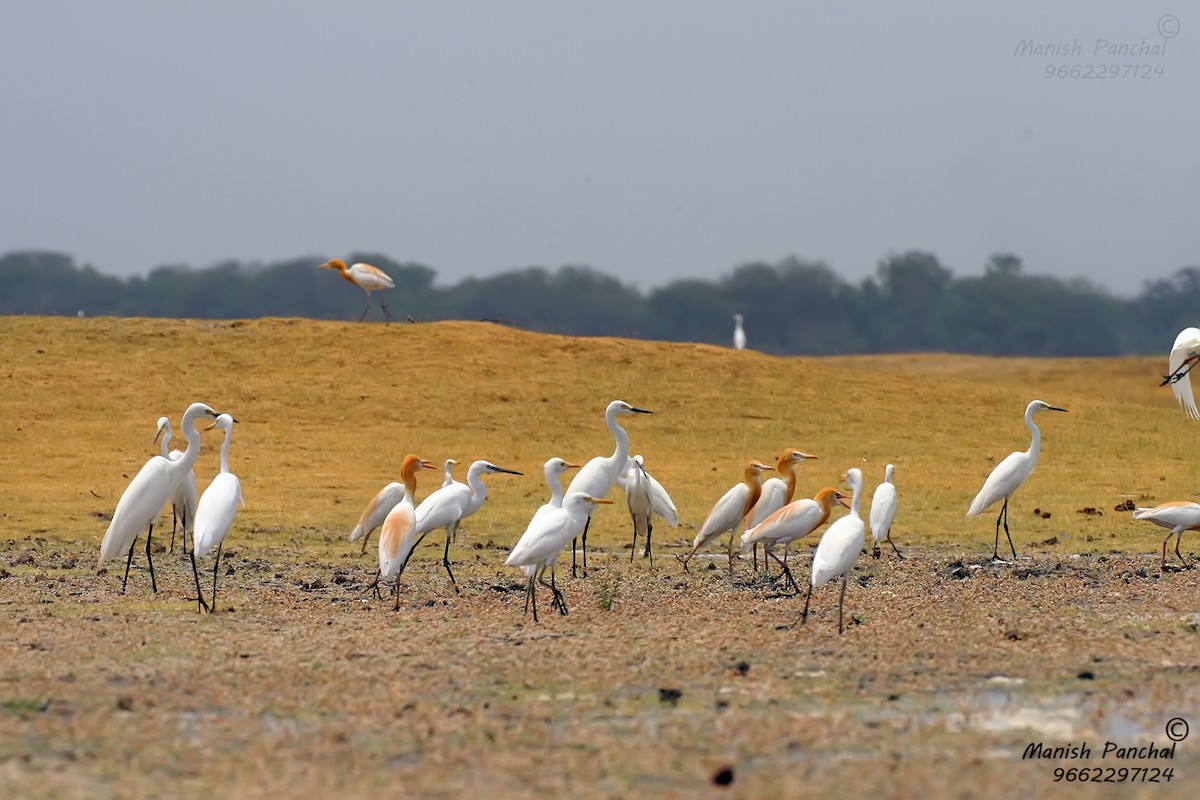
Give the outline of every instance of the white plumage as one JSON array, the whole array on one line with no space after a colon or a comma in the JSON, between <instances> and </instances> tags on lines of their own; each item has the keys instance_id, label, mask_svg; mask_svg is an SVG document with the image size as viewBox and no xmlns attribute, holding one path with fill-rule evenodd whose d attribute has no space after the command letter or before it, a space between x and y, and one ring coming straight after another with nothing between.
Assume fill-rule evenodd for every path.
<instances>
[{"instance_id":1,"label":"white plumage","mask_svg":"<svg viewBox=\"0 0 1200 800\"><path fill-rule=\"evenodd\" d=\"M839 599L839 633L844 632L843 614L844 600L848 575L864 547L865 525L859 514L862 494L862 474L858 468L852 468L847 471L846 479L852 491L852 497L849 513L832 523L820 540L813 558L810 585L801 622L806 621L809 604L813 590L838 577L843 578Z\"/></svg>"},{"instance_id":2,"label":"white plumage","mask_svg":"<svg viewBox=\"0 0 1200 800\"><path fill-rule=\"evenodd\" d=\"M1182 330L1177 336L1169 355L1169 374L1165 376L1164 383L1170 383L1175 398L1188 417L1200 420L1200 412L1197 408L1190 379L1190 371L1200 359L1200 328L1189 327Z\"/></svg>"},{"instance_id":3,"label":"white plumage","mask_svg":"<svg viewBox=\"0 0 1200 800\"><path fill-rule=\"evenodd\" d=\"M872 497L871 507L869 515L870 526L874 543L873 556L878 558L880 554L879 543L885 540L892 545L898 557L903 558L898 549L890 537L890 530L893 523L897 509L897 499L896 488L893 481L895 469L893 464L888 464L885 469L885 475L884 482L878 485Z\"/></svg>"},{"instance_id":4,"label":"white plumage","mask_svg":"<svg viewBox=\"0 0 1200 800\"><path fill-rule=\"evenodd\" d=\"M169 498L173 513L173 526L170 552L174 551L175 537L177 528L182 527L182 546L187 549L188 535L193 533L195 512L198 500L198 490L193 468L187 472L183 479L172 491ZM168 418L164 416L159 418L156 439L161 435L161 455L174 462L183 456L183 451L168 448L173 432Z\"/></svg>"},{"instance_id":5,"label":"white plumage","mask_svg":"<svg viewBox=\"0 0 1200 800\"><path fill-rule=\"evenodd\" d=\"M220 414L213 425L225 431L220 453L220 471L201 496L197 508L193 541L192 560L199 605L204 607L195 560L204 557L216 548L216 558L214 562L212 600L208 607L210 611L216 611L217 580L221 547L234 521L239 505L245 505L239 478L230 471L228 457L235 420L229 414Z\"/></svg>"},{"instance_id":6,"label":"white plumage","mask_svg":"<svg viewBox=\"0 0 1200 800\"><path fill-rule=\"evenodd\" d=\"M534 621L537 621L535 582L540 576L541 584L552 590L554 607L565 615L568 611L554 580L556 559L568 542L584 523L584 519L593 505L612 503L608 499L593 498L583 493L569 493L559 506L544 505L538 510L506 560L505 565L522 568L527 578L526 609L532 603ZM551 571L551 582L547 585L543 574L547 568Z\"/></svg>"},{"instance_id":7,"label":"white plumage","mask_svg":"<svg viewBox=\"0 0 1200 800\"><path fill-rule=\"evenodd\" d=\"M1171 501L1152 508L1137 508L1132 515L1135 520L1146 521L1171 530L1163 542L1161 567L1165 569L1166 547L1172 536L1176 536L1175 552L1185 566L1189 563L1179 550L1183 532L1190 530L1200 530L1200 504L1188 501Z\"/></svg>"}]
</instances>

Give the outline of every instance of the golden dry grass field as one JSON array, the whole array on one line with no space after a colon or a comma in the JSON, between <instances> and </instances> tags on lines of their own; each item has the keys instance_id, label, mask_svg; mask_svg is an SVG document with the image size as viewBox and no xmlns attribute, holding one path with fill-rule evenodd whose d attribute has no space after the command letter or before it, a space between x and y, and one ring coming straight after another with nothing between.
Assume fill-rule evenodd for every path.
<instances>
[{"instance_id":1,"label":"golden dry grass field","mask_svg":"<svg viewBox=\"0 0 1200 800\"><path fill-rule=\"evenodd\" d=\"M1200 726L1200 587L1195 570L1159 570L1160 529L1134 522L1117 505L1200 498L1194 459L1200 424L1187 421L1160 380L1164 357L1116 359L993 359L943 355L783 358L697 345L539 335L486 324L363 325L293 320L226 321L0 318L0 783L11 796L372 796L521 796L548 790L595 796L1018 795L1058 794L1053 769L1139 767L1173 768L1171 781L1124 787L1137 796L1194 796L1200 783L1199 733L1178 743L1173 761L1115 761L1102 746L1169 745L1164 726L1175 716ZM791 445L821 457L799 467L798 496L838 482L850 466L863 469L868 495L894 462L900 505L893 536L909 558L860 558L846 595L848 631L837 635L836 589L817 591L808 626L791 628L803 603L739 562L734 580L706 560L686 575L674 559L750 457L768 461ZM190 565L156 528L159 593L152 596L140 546L124 597L119 564L97 575L98 544L121 492L150 454L157 416L178 417L196 399L239 418L230 461L248 499L227 539L218 614L196 615ZM502 562L546 494L540 465L553 454L578 462L613 451L601 412L616 397L655 412L620 419L649 470L671 491L682 527L655 526L656 566L629 560L629 527L619 490L594 519L589 577L560 581L572 613L559 617L543 598L541 623L523 617L520 575ZM456 594L439 564L443 538L429 537L403 576L400 613L365 591L377 559L345 541L361 510L410 451L432 461L487 459L526 475L489 477L490 497L450 551L463 592ZM1068 408L1069 414L1042 414L1042 461L1009 507L1018 563L990 564L996 509L966 521L964 511L995 462L1030 442L1021 414L1034 397ZM1086 742L1094 752L1084 760L1023 761L1026 745ZM196 473L202 490L217 469L218 432L206 433ZM793 557L804 575L815 535ZM441 477L421 473L418 501ZM1092 782L1071 791L1100 795L1112 787ZM1197 550L1196 533L1184 535L1184 554Z\"/></svg>"}]
</instances>

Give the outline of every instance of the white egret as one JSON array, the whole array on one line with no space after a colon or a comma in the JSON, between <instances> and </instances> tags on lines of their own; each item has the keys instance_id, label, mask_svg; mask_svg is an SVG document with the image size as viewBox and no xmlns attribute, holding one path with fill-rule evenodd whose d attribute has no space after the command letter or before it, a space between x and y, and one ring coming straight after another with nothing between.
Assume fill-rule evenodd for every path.
<instances>
[{"instance_id":1,"label":"white egret","mask_svg":"<svg viewBox=\"0 0 1200 800\"><path fill-rule=\"evenodd\" d=\"M528 581L526 593L526 612L532 604L534 622L538 621L536 605L535 578L552 591L553 605L562 615L568 614L566 604L555 582L555 562L562 549L583 524L589 509L598 504L611 504L611 500L591 497L581 492L568 494L559 507L542 506L537 511L505 562L506 566L520 567L526 574ZM545 582L545 572L548 568L551 573L550 584Z\"/></svg>"},{"instance_id":2,"label":"white egret","mask_svg":"<svg viewBox=\"0 0 1200 800\"><path fill-rule=\"evenodd\" d=\"M429 532L443 528L447 529L446 545L443 558L443 564L457 593L457 584L451 569L448 555L451 539L462 520L474 513L481 507L487 495L487 488L482 479L485 473L502 473L520 475L524 473L500 467L486 460L477 460L469 467L466 484L457 482L434 491L415 509L411 527L398 533L399 540L389 554L389 560L398 564L393 568L398 581L414 550ZM397 586L396 610L399 608L399 594ZM384 532L388 530L389 524L385 519Z\"/></svg>"},{"instance_id":3,"label":"white egret","mask_svg":"<svg viewBox=\"0 0 1200 800\"><path fill-rule=\"evenodd\" d=\"M446 459L443 466L444 470L444 479L442 487L448 486L456 482L453 476L453 469L459 462L454 459Z\"/></svg>"},{"instance_id":4,"label":"white egret","mask_svg":"<svg viewBox=\"0 0 1200 800\"><path fill-rule=\"evenodd\" d=\"M649 558L653 567L652 543L653 517L656 514L661 517L672 527L678 527L678 514L674 503L665 489L650 473L645 470L643 456L639 454L627 459L628 469L618 480L625 494L627 507L630 513L633 526L633 543L631 549L631 564L636 553L638 534L644 534L645 546L643 556Z\"/></svg>"},{"instance_id":5,"label":"white egret","mask_svg":"<svg viewBox=\"0 0 1200 800\"><path fill-rule=\"evenodd\" d=\"M543 472L546 483L551 492L548 502L539 507L535 513L533 520L537 520L539 516L549 513L553 509L562 508L564 492L560 478L570 469L578 469L580 465L569 463L558 457L553 457L544 463Z\"/></svg>"},{"instance_id":6,"label":"white egret","mask_svg":"<svg viewBox=\"0 0 1200 800\"><path fill-rule=\"evenodd\" d=\"M335 258L317 266L318 268L338 270L344 280L353 283L363 289L367 297L366 305L363 312L358 321L363 321L369 311L371 300L370 296L372 292L379 291L381 311L387 320L391 320L385 300L384 293L386 289L394 288L395 284L387 274L375 266L364 263L356 263L348 267L342 259Z\"/></svg>"},{"instance_id":7,"label":"white egret","mask_svg":"<svg viewBox=\"0 0 1200 800\"><path fill-rule=\"evenodd\" d=\"M1007 519L1007 511L1010 498L1031 474L1037 462L1041 445L1041 433L1033 419L1035 414L1042 411L1067 412L1062 408L1052 406L1040 400L1033 400L1027 407L1024 417L1025 423L1032 433L1031 445L1027 451L1011 453L992 470L966 514L967 519L974 517L1002 498L1004 502L996 522L996 537L993 557L998 560L998 535L1002 521L1015 560L1016 554L1009 530Z\"/></svg>"},{"instance_id":8,"label":"white egret","mask_svg":"<svg viewBox=\"0 0 1200 800\"><path fill-rule=\"evenodd\" d=\"M402 459L399 482L392 482L383 487L366 506L349 538L352 543L362 538L363 543L361 552L365 553L370 534L382 524L390 511L407 496L411 505L416 484L415 473L421 469L435 469L433 464L420 458L414 454L408 454Z\"/></svg>"},{"instance_id":9,"label":"white egret","mask_svg":"<svg viewBox=\"0 0 1200 800\"><path fill-rule=\"evenodd\" d=\"M1161 568L1166 569L1166 547L1172 536L1176 536L1175 551L1184 566L1188 566L1188 562L1179 549L1183 532L1190 530L1200 530L1200 504L1187 501L1171 501L1152 508L1137 508L1132 515L1133 519L1146 521L1171 530L1163 541Z\"/></svg>"},{"instance_id":10,"label":"white egret","mask_svg":"<svg viewBox=\"0 0 1200 800\"><path fill-rule=\"evenodd\" d=\"M193 532L195 511L198 500L198 492L194 470L189 470L185 477L172 491L169 499L172 505L173 517L173 525L171 542L169 552L173 553L177 528L182 525L182 548L188 549L188 534ZM157 425L156 441L161 435L161 455L173 461L179 459L184 452L177 449L168 449L173 433L168 417L164 416L159 418Z\"/></svg>"},{"instance_id":11,"label":"white egret","mask_svg":"<svg viewBox=\"0 0 1200 800\"><path fill-rule=\"evenodd\" d=\"M135 543L142 529L146 527L146 553L152 581L152 591L157 592L151 553L151 538L154 524L157 520L174 487L192 470L200 451L200 435L195 426L201 416L215 417L218 413L204 403L194 403L185 411L180 429L189 446L176 462L157 454L149 459L123 492L102 540L98 567L128 548L127 562L121 593L125 591Z\"/></svg>"},{"instance_id":12,"label":"white egret","mask_svg":"<svg viewBox=\"0 0 1200 800\"><path fill-rule=\"evenodd\" d=\"M890 532L895 516L897 508L897 499L896 490L893 480L895 469L893 464L886 464L884 482L878 485L873 495L869 517L874 546L872 554L875 559L880 557L879 543L886 540L893 548L899 558L904 558L890 537Z\"/></svg>"},{"instance_id":13,"label":"white egret","mask_svg":"<svg viewBox=\"0 0 1200 800\"><path fill-rule=\"evenodd\" d=\"M803 613L800 622L805 624L813 590L838 577L842 578L838 608L839 634L844 632L843 615L844 601L848 575L857 559L864 549L865 525L859 514L862 492L862 476L859 468L852 468L847 471L846 479L852 491L852 495L849 513L832 523L821 539L813 558L811 576Z\"/></svg>"},{"instance_id":14,"label":"white egret","mask_svg":"<svg viewBox=\"0 0 1200 800\"><path fill-rule=\"evenodd\" d=\"M761 473L773 468L752 459L745 467L742 481L731 488L721 497L713 507L695 538L691 552L684 556L677 556L684 566L684 570L688 571L688 562L700 548L723 533L729 532L731 537L729 548L729 569L732 574L733 567L733 539L737 534L737 530L761 494Z\"/></svg>"},{"instance_id":15,"label":"white egret","mask_svg":"<svg viewBox=\"0 0 1200 800\"><path fill-rule=\"evenodd\" d=\"M196 566L196 558L202 558L216 548L216 557L213 570L212 602L206 606L210 612L216 612L216 604L218 573L222 544L231 527L239 506L246 506L239 478L229 470L229 454L234 424L238 421L227 414L220 414L211 426L224 430L224 438L220 451L220 471L205 490L198 503L193 538L192 563L198 598L199 607L205 607Z\"/></svg>"},{"instance_id":16,"label":"white egret","mask_svg":"<svg viewBox=\"0 0 1200 800\"><path fill-rule=\"evenodd\" d=\"M415 525L414 499L416 488L416 473L422 469L434 469L434 465L414 454L409 454L404 457L401 469L403 486L400 500L392 505L385 515L381 523L382 529L378 543L379 567L374 581L371 585L376 597L380 596L378 587L381 580L389 579L396 575L402 566L403 559L398 557L402 541L406 535L410 535Z\"/></svg>"},{"instance_id":17,"label":"white egret","mask_svg":"<svg viewBox=\"0 0 1200 800\"><path fill-rule=\"evenodd\" d=\"M1197 409L1189 374L1200 360L1200 329L1188 326L1179 333L1171 349L1169 356L1169 374L1165 376L1161 385L1170 384L1177 401L1189 418L1200 419L1200 410Z\"/></svg>"},{"instance_id":18,"label":"white egret","mask_svg":"<svg viewBox=\"0 0 1200 800\"><path fill-rule=\"evenodd\" d=\"M743 314L734 314L733 318L735 325L733 335L733 347L737 350L744 350L747 343L746 336L743 327Z\"/></svg>"},{"instance_id":19,"label":"white egret","mask_svg":"<svg viewBox=\"0 0 1200 800\"><path fill-rule=\"evenodd\" d=\"M832 487L827 487L818 492L813 499L798 499L786 505L752 528L748 528L741 538L743 553L759 543L764 545L764 565L768 557L775 558L783 569L785 578L798 593L799 588L787 564L787 551L791 543L808 535L822 526L829 519L834 502L845 506L845 496ZM785 546L785 557L781 560L770 551L779 543Z\"/></svg>"},{"instance_id":20,"label":"white egret","mask_svg":"<svg viewBox=\"0 0 1200 800\"><path fill-rule=\"evenodd\" d=\"M615 448L612 455L594 457L583 466L568 486L566 493L582 492L590 496L600 498L606 496L612 488L618 477L625 470L629 449L629 437L617 422L617 416L630 413L651 414L651 411L635 407L621 400L614 400L607 405L605 413L605 423L614 438ZM589 506L582 530L583 558L583 571L586 576L587 560L587 537L593 506ZM576 576L575 542L573 538L572 545L572 576Z\"/></svg>"},{"instance_id":21,"label":"white egret","mask_svg":"<svg viewBox=\"0 0 1200 800\"><path fill-rule=\"evenodd\" d=\"M806 460L819 458L814 455L808 454L790 447L781 452L777 459L776 470L781 477L773 477L763 481L760 497L751 510L745 523L745 529L748 530L758 525L777 511L793 501L797 482L796 469L799 464ZM757 543L754 547L754 568L757 569Z\"/></svg>"}]
</instances>

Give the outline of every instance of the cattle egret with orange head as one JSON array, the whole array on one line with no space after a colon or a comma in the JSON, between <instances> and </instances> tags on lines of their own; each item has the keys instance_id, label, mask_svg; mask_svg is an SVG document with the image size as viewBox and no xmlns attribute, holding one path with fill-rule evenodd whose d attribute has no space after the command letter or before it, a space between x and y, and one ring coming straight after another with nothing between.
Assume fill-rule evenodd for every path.
<instances>
[{"instance_id":1,"label":"cattle egret with orange head","mask_svg":"<svg viewBox=\"0 0 1200 800\"><path fill-rule=\"evenodd\" d=\"M688 562L699 549L718 536L726 532L730 532L729 557L729 569L732 574L733 566L733 539L736 535L738 528L761 495L761 474L773 468L752 459L745 467L742 481L729 489L713 507L695 538L691 552L685 556L678 557L684 566L685 571L688 571Z\"/></svg>"},{"instance_id":2,"label":"cattle egret with orange head","mask_svg":"<svg viewBox=\"0 0 1200 800\"><path fill-rule=\"evenodd\" d=\"M372 265L360 262L347 267L346 263L340 258L335 258L317 266L322 269L333 269L339 271L343 279L360 287L366 293L367 301L363 312L357 321L363 321L369 311L372 292L379 291L381 309L384 316L387 320L391 320L385 301L384 292L395 286L393 280L382 270Z\"/></svg>"}]
</instances>

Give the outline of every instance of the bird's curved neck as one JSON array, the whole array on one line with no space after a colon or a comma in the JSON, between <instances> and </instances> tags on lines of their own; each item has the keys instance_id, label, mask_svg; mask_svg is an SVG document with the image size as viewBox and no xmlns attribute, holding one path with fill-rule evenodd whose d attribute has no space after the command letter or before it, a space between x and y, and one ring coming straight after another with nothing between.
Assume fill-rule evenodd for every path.
<instances>
[{"instance_id":1,"label":"bird's curved neck","mask_svg":"<svg viewBox=\"0 0 1200 800\"><path fill-rule=\"evenodd\" d=\"M412 506L414 502L416 484L416 480L415 473L402 474L404 489L404 496L403 501Z\"/></svg>"},{"instance_id":2,"label":"bird's curved neck","mask_svg":"<svg viewBox=\"0 0 1200 800\"><path fill-rule=\"evenodd\" d=\"M778 466L778 471L785 474L786 491L785 504L791 503L794 497L797 480L796 470L797 464L793 461L789 461L785 464L782 460Z\"/></svg>"},{"instance_id":3,"label":"bird's curved neck","mask_svg":"<svg viewBox=\"0 0 1200 800\"><path fill-rule=\"evenodd\" d=\"M616 446L613 454L610 459L612 463L624 465L628 456L629 444L629 439L628 435L618 423L616 417L616 413L606 413L605 421L608 428L614 437Z\"/></svg>"},{"instance_id":4,"label":"bird's curved neck","mask_svg":"<svg viewBox=\"0 0 1200 800\"><path fill-rule=\"evenodd\" d=\"M553 470L546 470L545 475L545 479L551 491L550 505L561 508L563 504L564 492L558 473Z\"/></svg>"},{"instance_id":5,"label":"bird's curved neck","mask_svg":"<svg viewBox=\"0 0 1200 800\"><path fill-rule=\"evenodd\" d=\"M187 447L180 458L174 461L169 461L167 469L179 480L193 469L194 465L198 458L201 445L201 437L195 426L199 413L194 414L189 411L184 416L181 423L181 432L187 443Z\"/></svg>"},{"instance_id":6,"label":"bird's curved neck","mask_svg":"<svg viewBox=\"0 0 1200 800\"><path fill-rule=\"evenodd\" d=\"M169 442L172 437L172 433L169 427L164 429L163 435L161 441L161 446L160 450L161 454L164 458L169 458Z\"/></svg>"},{"instance_id":7,"label":"bird's curved neck","mask_svg":"<svg viewBox=\"0 0 1200 800\"><path fill-rule=\"evenodd\" d=\"M1040 452L1041 438L1040 430L1034 421L1034 412L1031 408L1025 415L1025 422L1032 434L1030 447L1027 452L1035 456Z\"/></svg>"},{"instance_id":8,"label":"bird's curved neck","mask_svg":"<svg viewBox=\"0 0 1200 800\"><path fill-rule=\"evenodd\" d=\"M748 469L745 474L744 481L750 491L748 498L743 511L743 515L748 514L760 498L762 489L761 480L761 473L751 469Z\"/></svg>"},{"instance_id":9,"label":"bird's curved neck","mask_svg":"<svg viewBox=\"0 0 1200 800\"><path fill-rule=\"evenodd\" d=\"M487 489L482 479L482 470L477 470L473 469L468 472L467 480L467 484L471 491L473 497L478 496L486 496Z\"/></svg>"},{"instance_id":10,"label":"bird's curved neck","mask_svg":"<svg viewBox=\"0 0 1200 800\"><path fill-rule=\"evenodd\" d=\"M228 456L232 438L232 429L228 427L225 431L224 438L220 451L220 473L230 473ZM189 451L193 448L189 444Z\"/></svg>"},{"instance_id":11,"label":"bird's curved neck","mask_svg":"<svg viewBox=\"0 0 1200 800\"><path fill-rule=\"evenodd\" d=\"M822 517L816 527L819 527L827 521L831 514L834 500L834 491L827 490L823 490L814 498L817 503L822 513Z\"/></svg>"},{"instance_id":12,"label":"bird's curved neck","mask_svg":"<svg viewBox=\"0 0 1200 800\"><path fill-rule=\"evenodd\" d=\"M861 486L852 486L852 495L850 511L853 516L860 516L860 510L862 497Z\"/></svg>"}]
</instances>

